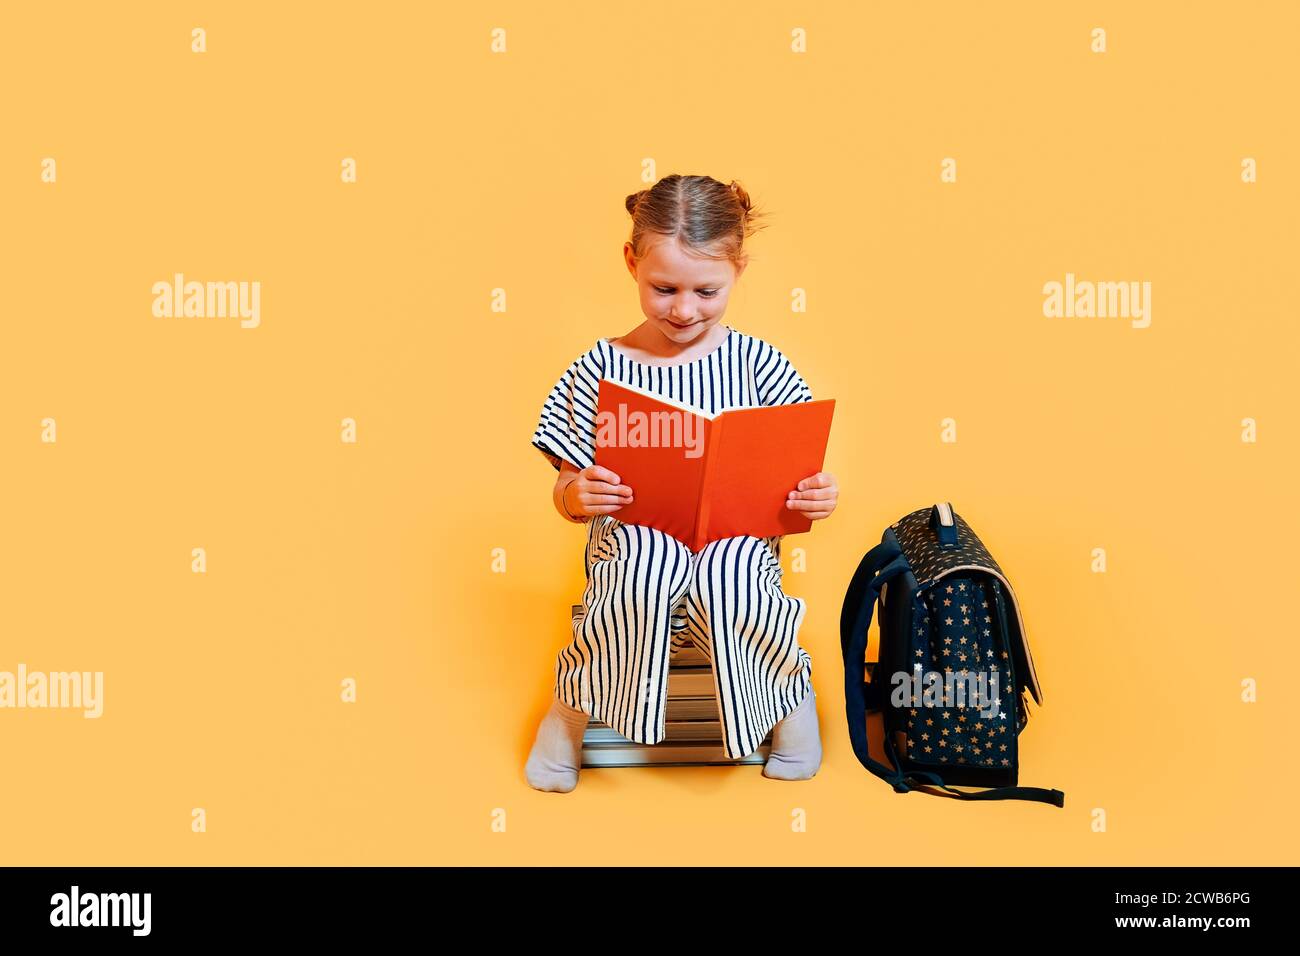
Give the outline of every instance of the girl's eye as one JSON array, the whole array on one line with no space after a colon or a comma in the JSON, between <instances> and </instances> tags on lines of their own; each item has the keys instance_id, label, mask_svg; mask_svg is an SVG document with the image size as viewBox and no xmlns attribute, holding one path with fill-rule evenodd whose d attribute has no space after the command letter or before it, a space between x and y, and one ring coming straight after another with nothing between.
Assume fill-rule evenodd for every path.
<instances>
[{"instance_id":1,"label":"girl's eye","mask_svg":"<svg viewBox=\"0 0 1300 956\"><path fill-rule=\"evenodd\" d=\"M715 297L720 290L715 288L713 289L703 289L697 291L702 297L709 298ZM656 292L666 295L674 293L674 288L666 287L653 286Z\"/></svg>"}]
</instances>

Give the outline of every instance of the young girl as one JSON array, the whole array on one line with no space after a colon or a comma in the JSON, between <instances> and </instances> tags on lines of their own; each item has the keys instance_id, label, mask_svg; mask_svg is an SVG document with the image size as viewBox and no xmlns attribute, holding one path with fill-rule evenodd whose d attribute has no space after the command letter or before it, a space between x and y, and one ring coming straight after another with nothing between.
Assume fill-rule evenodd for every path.
<instances>
[{"instance_id":1,"label":"young girl","mask_svg":"<svg viewBox=\"0 0 1300 956\"><path fill-rule=\"evenodd\" d=\"M732 289L748 263L742 244L752 233L754 215L748 194L734 181L728 186L710 177L671 175L625 200L634 227L623 251L647 320L620 338L601 339L569 366L547 397L531 441L559 473L553 491L553 506L568 521L587 522L585 614L557 660L555 698L540 726L525 768L528 783L539 790L566 792L576 787L588 714L635 742L655 744L665 736L666 684L670 655L692 640L712 662L726 754L733 759L752 753L772 730L773 741L763 775L786 780L808 779L820 768L821 752L809 656L797 643L806 603L782 592L779 557L781 537L734 537L712 542L696 554L663 531L619 521L616 514L636 493L617 474L594 464L598 383L602 377L636 386L714 412L734 406L786 404L813 400L806 382L778 349L721 323ZM838 501L834 476L822 471L800 481L785 504L817 520L831 515Z\"/></svg>"}]
</instances>

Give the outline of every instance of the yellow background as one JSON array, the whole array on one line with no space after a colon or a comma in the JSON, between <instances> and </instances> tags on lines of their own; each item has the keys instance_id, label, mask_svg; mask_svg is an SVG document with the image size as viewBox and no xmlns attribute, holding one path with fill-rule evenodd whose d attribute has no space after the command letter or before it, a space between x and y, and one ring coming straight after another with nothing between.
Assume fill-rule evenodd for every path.
<instances>
[{"instance_id":1,"label":"yellow background","mask_svg":"<svg viewBox=\"0 0 1300 956\"><path fill-rule=\"evenodd\" d=\"M0 260L3 270L0 670L104 670L104 713L1 710L0 860L6 863L1294 863L1295 573L1297 150L1294 4L565 4L44 4L6 7L0 37ZM826 759L813 781L779 783L750 768L586 770L570 795L532 791L521 772L582 585L582 532L551 509L552 470L528 442L546 393L573 357L642 320L620 249L647 157L656 177L679 171L739 180L771 215L724 321L783 349L819 396L839 400L827 463L842 487L838 512L789 545L807 549L807 571L784 579L810 605L801 640L812 657ZM1022 737L1022 783L1064 789L1066 808L898 796L857 764L846 737L837 627L843 592L858 560L892 520L937 500L950 500L997 557L1019 593L1046 697ZM261 281L262 322L152 317L152 284L177 272L199 281ZM1082 280L1151 281L1152 321L1044 318L1041 286L1070 272ZM938 181L943 157L958 160L958 183ZM342 678L358 680L358 703L339 702ZM191 548L207 548L208 573L191 573ZM340 442L342 418L358 420L358 444ZM40 182L42 158L57 159L58 183ZM58 421L57 444L38 440L45 416ZM1242 418L1258 420L1258 443L1240 441ZM1242 679L1258 680L1258 703L1240 702ZM807 289L808 312L790 312L791 289ZM939 442L943 418L957 420L958 443ZM358 183L339 181L346 156L358 160ZM1257 158L1259 182L1240 181L1245 156ZM190 52L193 27L206 28L208 52ZM1109 571L1090 571L1092 548L1106 548ZM1096 26L1108 30L1108 52L1089 52ZM206 808L207 833L190 832L193 807ZM491 53L491 29L506 30L507 53ZM793 29L807 30L807 53L790 52ZM507 572L492 573L492 549L505 548ZM491 311L492 289L506 290L508 311Z\"/></svg>"}]
</instances>

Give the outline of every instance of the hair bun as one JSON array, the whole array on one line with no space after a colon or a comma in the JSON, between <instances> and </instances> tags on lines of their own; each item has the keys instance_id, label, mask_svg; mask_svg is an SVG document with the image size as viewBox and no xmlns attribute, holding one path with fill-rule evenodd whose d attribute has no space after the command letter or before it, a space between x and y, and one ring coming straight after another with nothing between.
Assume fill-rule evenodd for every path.
<instances>
[{"instance_id":1,"label":"hair bun","mask_svg":"<svg viewBox=\"0 0 1300 956\"><path fill-rule=\"evenodd\" d=\"M736 196L746 213L750 212L751 206L751 200L749 195L739 183L738 181L732 179L727 188L732 191Z\"/></svg>"},{"instance_id":2,"label":"hair bun","mask_svg":"<svg viewBox=\"0 0 1300 956\"><path fill-rule=\"evenodd\" d=\"M628 213L634 215L636 207L641 198L647 194L650 190L643 190L628 195L625 200L625 206Z\"/></svg>"}]
</instances>

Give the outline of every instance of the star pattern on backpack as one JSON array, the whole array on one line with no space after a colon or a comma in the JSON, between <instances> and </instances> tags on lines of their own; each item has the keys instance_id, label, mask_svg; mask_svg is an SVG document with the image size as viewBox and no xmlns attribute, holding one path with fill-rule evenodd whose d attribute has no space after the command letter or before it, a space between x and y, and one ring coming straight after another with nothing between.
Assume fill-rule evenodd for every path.
<instances>
[{"instance_id":1,"label":"star pattern on backpack","mask_svg":"<svg viewBox=\"0 0 1300 956\"><path fill-rule=\"evenodd\" d=\"M924 670L941 675L944 682L953 674L951 692L944 683L936 685L927 699L924 681L906 720L906 756L914 761L939 765L950 764L1007 768L1016 760L1016 733L1005 709L1007 669L996 649L990 596L981 581L955 578L925 594L927 613L921 625L928 625L932 617L939 622L939 628L918 627L910 660L929 658ZM995 716L988 713L994 701L999 709ZM985 698L980 698L980 677Z\"/></svg>"},{"instance_id":2,"label":"star pattern on backpack","mask_svg":"<svg viewBox=\"0 0 1300 956\"><path fill-rule=\"evenodd\" d=\"M929 584L953 568L969 565L985 568L1005 577L1000 567L963 518L954 511L953 516L957 531L957 542L954 546L940 544L929 523L932 509L926 508L910 513L892 526L920 587Z\"/></svg>"}]
</instances>

